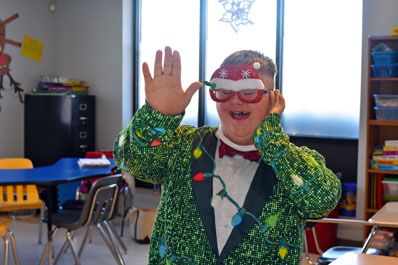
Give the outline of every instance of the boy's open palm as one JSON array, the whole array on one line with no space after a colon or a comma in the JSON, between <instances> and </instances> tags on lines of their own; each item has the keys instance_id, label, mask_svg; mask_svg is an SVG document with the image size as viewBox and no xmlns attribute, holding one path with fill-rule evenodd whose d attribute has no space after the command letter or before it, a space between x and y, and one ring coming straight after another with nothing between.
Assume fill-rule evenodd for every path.
<instances>
[{"instance_id":1,"label":"boy's open palm","mask_svg":"<svg viewBox=\"0 0 398 265\"><path fill-rule=\"evenodd\" d=\"M156 54L153 79L147 63L143 63L142 67L145 83L145 88L146 100L151 107L166 115L173 116L183 113L195 92L202 86L201 82L194 82L184 91L181 84L181 60L178 51L172 51L171 47L165 47L165 53L164 64L162 64L162 51L158 50Z\"/></svg>"}]
</instances>

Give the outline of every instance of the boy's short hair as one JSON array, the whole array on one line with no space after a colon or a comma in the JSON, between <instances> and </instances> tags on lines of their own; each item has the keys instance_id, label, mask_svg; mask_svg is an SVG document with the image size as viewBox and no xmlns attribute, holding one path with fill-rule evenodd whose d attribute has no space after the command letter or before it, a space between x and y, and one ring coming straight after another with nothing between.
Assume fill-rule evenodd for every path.
<instances>
[{"instance_id":1,"label":"boy's short hair","mask_svg":"<svg viewBox=\"0 0 398 265\"><path fill-rule=\"evenodd\" d=\"M249 50L240 50L242 51L237 51L226 57L220 67L228 65L241 65L248 64L254 61L257 61L261 63L261 65L260 72L268 74L272 76L273 77L275 77L277 70L276 64L274 63L272 59L257 51Z\"/></svg>"}]
</instances>

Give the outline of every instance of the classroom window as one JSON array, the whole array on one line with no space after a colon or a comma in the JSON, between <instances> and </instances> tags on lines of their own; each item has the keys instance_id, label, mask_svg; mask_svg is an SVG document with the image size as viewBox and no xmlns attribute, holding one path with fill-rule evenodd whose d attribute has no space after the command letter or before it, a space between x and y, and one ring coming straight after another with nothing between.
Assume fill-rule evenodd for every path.
<instances>
[{"instance_id":1,"label":"classroom window","mask_svg":"<svg viewBox=\"0 0 398 265\"><path fill-rule=\"evenodd\" d=\"M286 133L293 136L357 139L359 131L360 89L361 81L362 1L358 0L347 1L341 0L326 1L308 0L264 0L260 1L238 0L193 0L189 1L179 0L140 0L140 26L135 37L140 39L139 46L139 65L134 68L139 71L137 92L139 96L138 106L142 106L145 101L144 85L141 70L142 61L148 62L152 71L155 51L167 45L180 51L182 58L182 83L184 90L194 81L208 80L215 69L219 67L223 59L234 51L245 49L257 50L272 58L278 65L277 87L280 88L286 99L286 109L282 116L282 124ZM193 97L184 117L183 124L190 124L195 126L208 125L217 125L219 121L214 102L209 98L207 86L202 90L203 98L199 98L198 93ZM222 20L232 14L232 3L246 5L245 18L251 22L237 26ZM206 7L204 16L202 7L204 2ZM204 98L203 106L197 103ZM198 115L204 117L202 121L198 119ZM199 25L207 25L201 30Z\"/></svg>"},{"instance_id":2,"label":"classroom window","mask_svg":"<svg viewBox=\"0 0 398 265\"><path fill-rule=\"evenodd\" d=\"M140 65L136 68L140 73L139 78L140 79L138 92L139 98L139 107L145 103L144 83L141 66L144 61L148 63L153 76L153 69L156 50L161 49L164 51L164 46L169 46L180 52L182 60L182 85L184 90L194 81L198 80L198 75L199 59L198 55L199 37L199 0L192 0L188 1L180 0L169 0L165 1L157 0L147 0L142 1L141 28L140 34L141 38L140 49ZM198 94L196 93L187 109L182 124L188 124L197 125L198 109Z\"/></svg>"},{"instance_id":3,"label":"classroom window","mask_svg":"<svg viewBox=\"0 0 398 265\"><path fill-rule=\"evenodd\" d=\"M362 0L348 0L321 1L313 0L285 0L284 17L284 39L282 73L282 88L286 103L286 108L282 117L283 128L287 134L297 136L357 139L359 132L360 93L361 83L361 58L362 36Z\"/></svg>"}]
</instances>

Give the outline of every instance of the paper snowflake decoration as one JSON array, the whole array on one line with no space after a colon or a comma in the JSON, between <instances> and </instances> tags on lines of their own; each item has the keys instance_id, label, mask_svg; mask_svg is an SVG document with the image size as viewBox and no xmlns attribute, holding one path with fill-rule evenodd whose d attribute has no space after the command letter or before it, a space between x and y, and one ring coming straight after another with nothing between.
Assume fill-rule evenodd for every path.
<instances>
[{"instance_id":1,"label":"paper snowflake decoration","mask_svg":"<svg viewBox=\"0 0 398 265\"><path fill-rule=\"evenodd\" d=\"M245 79L249 78L251 73L249 69L247 70L242 70L241 76L243 77L241 78L247 78Z\"/></svg>"},{"instance_id":2,"label":"paper snowflake decoration","mask_svg":"<svg viewBox=\"0 0 398 265\"><path fill-rule=\"evenodd\" d=\"M222 68L219 73L220 77L222 78L226 78L228 76L228 72L227 69L223 68Z\"/></svg>"},{"instance_id":3,"label":"paper snowflake decoration","mask_svg":"<svg viewBox=\"0 0 398 265\"><path fill-rule=\"evenodd\" d=\"M236 33L238 32L240 25L248 25L255 24L250 20L248 18L248 14L252 5L255 0L218 0L218 2L222 4L226 12L224 13L222 18L219 21L230 23L232 28L233 28Z\"/></svg>"}]
</instances>

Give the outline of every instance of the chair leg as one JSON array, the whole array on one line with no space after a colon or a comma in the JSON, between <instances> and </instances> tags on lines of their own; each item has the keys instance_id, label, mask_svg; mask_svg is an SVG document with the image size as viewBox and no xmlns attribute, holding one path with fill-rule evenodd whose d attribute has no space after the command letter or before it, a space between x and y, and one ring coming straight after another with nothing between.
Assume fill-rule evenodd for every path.
<instances>
[{"instance_id":1,"label":"chair leg","mask_svg":"<svg viewBox=\"0 0 398 265\"><path fill-rule=\"evenodd\" d=\"M361 254L362 253L366 253L372 242L374 238L374 237L379 229L380 228L374 225L371 230L371 231L368 236L362 248Z\"/></svg>"},{"instance_id":2,"label":"chair leg","mask_svg":"<svg viewBox=\"0 0 398 265\"><path fill-rule=\"evenodd\" d=\"M318 241L318 238L315 226L314 225L311 229L313 234L315 246L319 254L322 255L324 253L321 249Z\"/></svg>"},{"instance_id":3,"label":"chair leg","mask_svg":"<svg viewBox=\"0 0 398 265\"><path fill-rule=\"evenodd\" d=\"M123 206L122 219L121 228L120 237L123 237L124 229L124 222L127 211L126 209L127 207L127 200L129 189L128 187L125 187L124 195ZM127 251L126 252L127 254Z\"/></svg>"},{"instance_id":4,"label":"chair leg","mask_svg":"<svg viewBox=\"0 0 398 265\"><path fill-rule=\"evenodd\" d=\"M66 233L67 241L69 245L73 256L75 260L76 265L81 265L78 257L76 251L75 245L74 245L70 231L67 231Z\"/></svg>"},{"instance_id":5,"label":"chair leg","mask_svg":"<svg viewBox=\"0 0 398 265\"><path fill-rule=\"evenodd\" d=\"M63 245L54 262L54 265L56 265L62 256L67 250L69 246L68 241L65 241ZM71 236L73 240L74 235L76 231L73 231Z\"/></svg>"},{"instance_id":6,"label":"chair leg","mask_svg":"<svg viewBox=\"0 0 398 265\"><path fill-rule=\"evenodd\" d=\"M48 242L46 245L46 246L41 257L39 265L43 265L45 261L46 256L47 258L47 253L49 253L49 264L54 264L52 263L53 253L53 246L52 242ZM55 235L59 229L57 226L51 233L51 238L54 239Z\"/></svg>"},{"instance_id":7,"label":"chair leg","mask_svg":"<svg viewBox=\"0 0 398 265\"><path fill-rule=\"evenodd\" d=\"M45 207L43 207L40 209L40 213L39 228L38 243L38 244L42 244L42 229L43 231L42 227L43 225L44 215Z\"/></svg>"},{"instance_id":8,"label":"chair leg","mask_svg":"<svg viewBox=\"0 0 398 265\"><path fill-rule=\"evenodd\" d=\"M12 231L7 231L6 233L8 236L10 240L11 244L11 246L13 253L15 265L19 265L19 261L17 253L17 251L16 247L14 233L13 235Z\"/></svg>"},{"instance_id":9,"label":"chair leg","mask_svg":"<svg viewBox=\"0 0 398 265\"><path fill-rule=\"evenodd\" d=\"M7 236L5 235L3 236L4 244L4 265L8 265L8 257L9 241Z\"/></svg>"},{"instance_id":10,"label":"chair leg","mask_svg":"<svg viewBox=\"0 0 398 265\"><path fill-rule=\"evenodd\" d=\"M101 223L100 223L96 226L100 233L103 238L103 239L117 262L118 262L119 265L125 265L124 261L122 257L119 252L118 248L115 245L113 241L112 236L108 233L110 233L107 227L108 234L110 239L107 238L105 232Z\"/></svg>"},{"instance_id":11,"label":"chair leg","mask_svg":"<svg viewBox=\"0 0 398 265\"><path fill-rule=\"evenodd\" d=\"M312 265L318 265L318 262L315 262L310 259L310 257L308 249L308 244L306 235L306 231L304 228L304 238L303 236L304 241L304 245L305 257L308 263Z\"/></svg>"},{"instance_id":12,"label":"chair leg","mask_svg":"<svg viewBox=\"0 0 398 265\"><path fill-rule=\"evenodd\" d=\"M121 238L116 231L114 227L111 222L112 221L104 221L105 224L109 226L113 235L117 240L119 244L124 251L124 254L127 254L127 248Z\"/></svg>"},{"instance_id":13,"label":"chair leg","mask_svg":"<svg viewBox=\"0 0 398 265\"><path fill-rule=\"evenodd\" d=\"M83 251L87 242L87 240L89 236L90 232L90 227L92 226L88 225L83 238L81 245L79 249L78 256L80 258Z\"/></svg>"}]
</instances>

